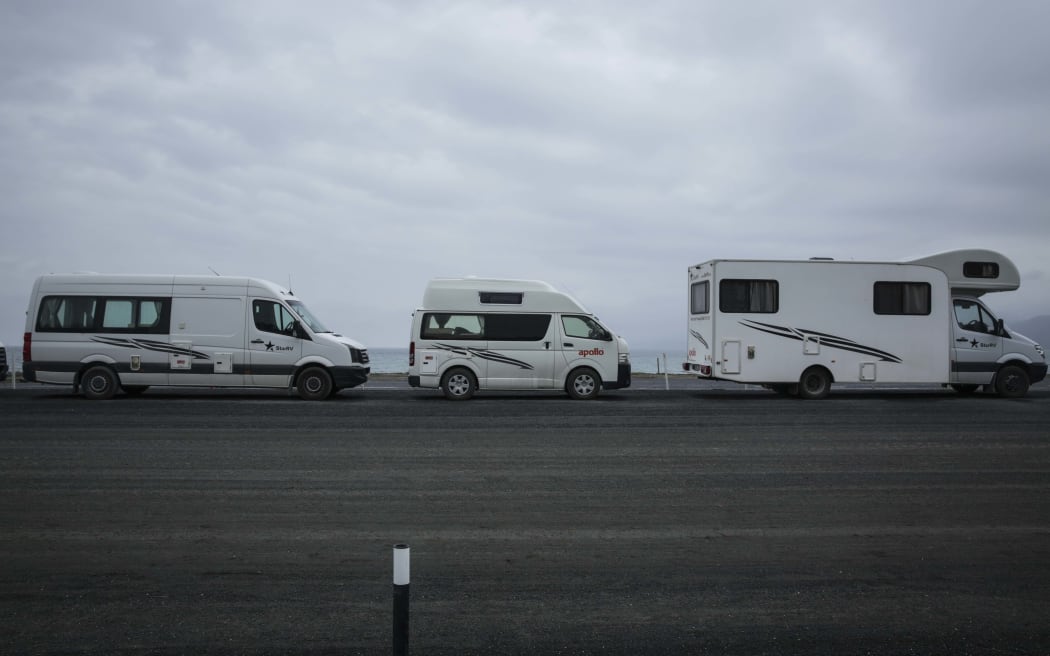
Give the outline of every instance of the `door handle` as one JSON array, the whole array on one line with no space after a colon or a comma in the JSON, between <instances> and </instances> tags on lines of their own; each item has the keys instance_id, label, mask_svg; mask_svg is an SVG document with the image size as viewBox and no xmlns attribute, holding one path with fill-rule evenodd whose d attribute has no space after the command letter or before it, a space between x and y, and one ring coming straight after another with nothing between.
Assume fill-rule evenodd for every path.
<instances>
[{"instance_id":1,"label":"door handle","mask_svg":"<svg viewBox=\"0 0 1050 656\"><path fill-rule=\"evenodd\" d=\"M252 344L263 344L265 343L264 340L258 339L256 339L251 341Z\"/></svg>"},{"instance_id":2,"label":"door handle","mask_svg":"<svg viewBox=\"0 0 1050 656\"><path fill-rule=\"evenodd\" d=\"M545 347L545 349L549 350L551 345L551 343L550 341L546 341L545 343L544 341Z\"/></svg>"},{"instance_id":3,"label":"door handle","mask_svg":"<svg viewBox=\"0 0 1050 656\"><path fill-rule=\"evenodd\" d=\"M574 347L574 344L569 342L564 342L563 345L565 347Z\"/></svg>"},{"instance_id":4,"label":"door handle","mask_svg":"<svg viewBox=\"0 0 1050 656\"><path fill-rule=\"evenodd\" d=\"M964 337L961 337L956 339L956 342L967 342L970 340Z\"/></svg>"}]
</instances>

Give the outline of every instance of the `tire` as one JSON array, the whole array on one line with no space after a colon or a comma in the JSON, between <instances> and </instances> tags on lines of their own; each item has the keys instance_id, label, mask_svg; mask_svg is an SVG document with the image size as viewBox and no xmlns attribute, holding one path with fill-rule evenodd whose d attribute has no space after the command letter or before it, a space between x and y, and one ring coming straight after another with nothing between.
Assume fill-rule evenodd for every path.
<instances>
[{"instance_id":1,"label":"tire","mask_svg":"<svg viewBox=\"0 0 1050 656\"><path fill-rule=\"evenodd\" d=\"M798 394L800 398L810 400L816 400L826 398L830 392L831 382L832 384L830 373L822 367L814 366L804 371L799 381L798 388Z\"/></svg>"},{"instance_id":2,"label":"tire","mask_svg":"<svg viewBox=\"0 0 1050 656\"><path fill-rule=\"evenodd\" d=\"M601 380L599 376L593 369L587 368L581 368L573 371L568 378L566 382L566 390L570 397L577 400L588 400L596 398L599 393L601 385Z\"/></svg>"},{"instance_id":3,"label":"tire","mask_svg":"<svg viewBox=\"0 0 1050 656\"><path fill-rule=\"evenodd\" d=\"M136 396L141 394L148 390L149 386L145 385L123 385L122 388L125 393L129 395Z\"/></svg>"},{"instance_id":4,"label":"tire","mask_svg":"<svg viewBox=\"0 0 1050 656\"><path fill-rule=\"evenodd\" d=\"M956 392L961 395L966 395L966 396L975 394L980 386L975 384L951 384L951 388Z\"/></svg>"},{"instance_id":5,"label":"tire","mask_svg":"<svg viewBox=\"0 0 1050 656\"><path fill-rule=\"evenodd\" d=\"M79 386L85 398L91 400L107 400L113 398L120 386L118 377L108 366L99 365L88 368L81 376Z\"/></svg>"},{"instance_id":6,"label":"tire","mask_svg":"<svg viewBox=\"0 0 1050 656\"><path fill-rule=\"evenodd\" d=\"M441 382L441 388L446 398L450 400L459 401L463 401L468 400L473 397L477 389L477 384L473 374L468 370L464 368L454 368L445 373Z\"/></svg>"},{"instance_id":7,"label":"tire","mask_svg":"<svg viewBox=\"0 0 1050 656\"><path fill-rule=\"evenodd\" d=\"M1007 398L1020 398L1026 395L1030 384L1027 372L1021 367L1014 365L1008 365L999 370L994 380L995 390L1000 396Z\"/></svg>"},{"instance_id":8,"label":"tire","mask_svg":"<svg viewBox=\"0 0 1050 656\"><path fill-rule=\"evenodd\" d=\"M296 382L296 387L300 397L306 400L316 401L327 399L331 395L333 387L333 382L331 376L324 368L316 366L312 366L303 370L300 374Z\"/></svg>"}]
</instances>

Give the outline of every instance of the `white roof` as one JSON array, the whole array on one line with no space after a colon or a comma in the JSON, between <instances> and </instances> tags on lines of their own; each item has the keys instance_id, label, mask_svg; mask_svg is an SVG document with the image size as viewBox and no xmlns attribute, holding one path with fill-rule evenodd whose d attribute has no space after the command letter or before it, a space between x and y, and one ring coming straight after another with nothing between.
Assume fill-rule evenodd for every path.
<instances>
[{"instance_id":1,"label":"white roof","mask_svg":"<svg viewBox=\"0 0 1050 656\"><path fill-rule=\"evenodd\" d=\"M500 279L467 277L463 278L437 278L430 280L424 292L422 309L454 311L460 310L489 311L576 312L589 314L581 304L569 295L542 281L531 280ZM520 303L517 298L490 298L485 292L501 294L519 295ZM487 298L486 302L481 301L484 294Z\"/></svg>"},{"instance_id":2,"label":"white roof","mask_svg":"<svg viewBox=\"0 0 1050 656\"><path fill-rule=\"evenodd\" d=\"M263 290L275 296L286 298L293 297L290 293L274 283L262 279L236 276L219 276L156 274L120 274L75 273L71 274L50 274L39 277L39 286L42 291L53 293L74 293L91 294L114 293L146 293L147 288L159 293L209 294L220 293L219 289L234 290L241 294L250 289Z\"/></svg>"}]
</instances>

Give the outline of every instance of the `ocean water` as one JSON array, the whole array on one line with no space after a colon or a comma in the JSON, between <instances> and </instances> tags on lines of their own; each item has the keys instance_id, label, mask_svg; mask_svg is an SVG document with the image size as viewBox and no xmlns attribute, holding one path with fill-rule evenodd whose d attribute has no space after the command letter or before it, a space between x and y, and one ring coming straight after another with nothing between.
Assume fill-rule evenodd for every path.
<instances>
[{"instance_id":1,"label":"ocean water","mask_svg":"<svg viewBox=\"0 0 1050 656\"><path fill-rule=\"evenodd\" d=\"M665 373L664 357L666 354L666 369L669 374L682 373L681 365L684 360L684 349L660 351L649 349L631 350L632 371L636 373ZM408 348L369 348L370 366L373 373L397 374L402 373L407 375L408 367Z\"/></svg>"}]
</instances>

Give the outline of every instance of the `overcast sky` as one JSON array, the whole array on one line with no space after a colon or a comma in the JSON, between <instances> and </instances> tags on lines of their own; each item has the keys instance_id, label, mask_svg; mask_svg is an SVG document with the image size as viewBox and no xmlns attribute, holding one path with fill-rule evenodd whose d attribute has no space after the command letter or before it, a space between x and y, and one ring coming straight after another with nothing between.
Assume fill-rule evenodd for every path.
<instances>
[{"instance_id":1,"label":"overcast sky","mask_svg":"<svg viewBox=\"0 0 1050 656\"><path fill-rule=\"evenodd\" d=\"M644 2L621 0L603 2L109 1L7 1L0 4L0 264L0 341L19 347L31 282L43 273L80 271L249 275L286 283L332 328L374 347L407 345L410 318L430 277L467 275L542 279L567 289L636 347L685 350L687 266L721 257L904 260L954 248L992 248L1010 256L1022 271L1022 290L987 299L1010 322L1050 312L1050 3L1043 0Z\"/></svg>"}]
</instances>

